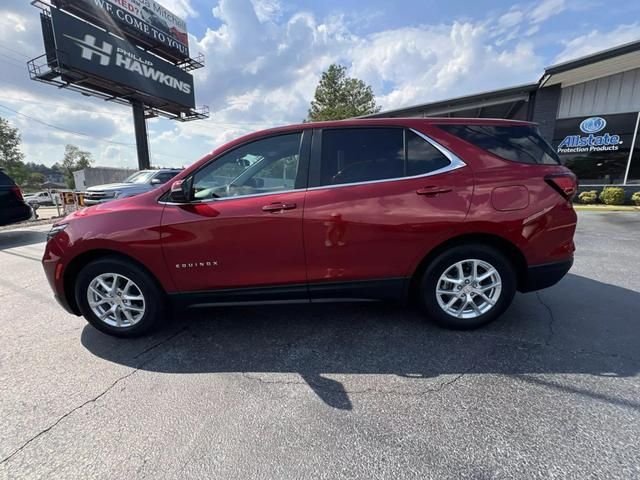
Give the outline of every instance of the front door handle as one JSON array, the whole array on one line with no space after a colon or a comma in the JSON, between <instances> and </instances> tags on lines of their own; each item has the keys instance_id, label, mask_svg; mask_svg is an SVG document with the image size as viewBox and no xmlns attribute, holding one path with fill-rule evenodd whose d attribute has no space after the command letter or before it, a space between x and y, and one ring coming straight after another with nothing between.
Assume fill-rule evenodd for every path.
<instances>
[{"instance_id":1,"label":"front door handle","mask_svg":"<svg viewBox=\"0 0 640 480\"><path fill-rule=\"evenodd\" d=\"M420 195L429 196L435 196L442 193L447 193L452 191L452 188L448 187L432 186L429 186L416 190L416 194Z\"/></svg>"},{"instance_id":2,"label":"front door handle","mask_svg":"<svg viewBox=\"0 0 640 480\"><path fill-rule=\"evenodd\" d=\"M281 211L294 209L298 206L294 203L290 203L274 202L276 203L269 204L262 207L263 212L279 212Z\"/></svg>"}]
</instances>

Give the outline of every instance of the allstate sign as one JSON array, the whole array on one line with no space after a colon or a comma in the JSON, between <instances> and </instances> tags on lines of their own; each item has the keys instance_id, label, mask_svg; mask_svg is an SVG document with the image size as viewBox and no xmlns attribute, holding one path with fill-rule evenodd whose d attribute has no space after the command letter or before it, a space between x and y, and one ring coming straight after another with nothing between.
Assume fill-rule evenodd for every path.
<instances>
[{"instance_id":1,"label":"allstate sign","mask_svg":"<svg viewBox=\"0 0 640 480\"><path fill-rule=\"evenodd\" d=\"M587 136L577 135L569 135L565 137L557 147L557 153L561 154L576 153L582 153L598 151L613 151L618 150L622 142L619 135L606 132L600 135L593 135L606 129L607 121L601 117L590 117L580 121L579 128Z\"/></svg>"},{"instance_id":2,"label":"allstate sign","mask_svg":"<svg viewBox=\"0 0 640 480\"><path fill-rule=\"evenodd\" d=\"M592 133L596 133L604 129L607 123L606 120L600 117L591 117L586 119L581 122L579 127L581 131L588 134Z\"/></svg>"}]
</instances>

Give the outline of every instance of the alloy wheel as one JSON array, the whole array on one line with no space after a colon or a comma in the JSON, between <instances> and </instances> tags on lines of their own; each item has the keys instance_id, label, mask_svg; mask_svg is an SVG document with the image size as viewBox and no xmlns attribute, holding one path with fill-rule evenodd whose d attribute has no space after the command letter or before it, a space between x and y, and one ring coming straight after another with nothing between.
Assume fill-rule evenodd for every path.
<instances>
[{"instance_id":1,"label":"alloy wheel","mask_svg":"<svg viewBox=\"0 0 640 480\"><path fill-rule=\"evenodd\" d=\"M87 290L87 298L89 306L98 319L108 325L118 328L126 328L134 325L141 320L145 312L145 299L142 292L135 282L122 274L110 273L104 273L95 277L90 283Z\"/></svg>"},{"instance_id":2,"label":"alloy wheel","mask_svg":"<svg viewBox=\"0 0 640 480\"><path fill-rule=\"evenodd\" d=\"M453 317L465 319L474 319L484 314L493 308L499 299L502 289L501 278L496 268L486 261L477 259L468 259L459 261L445 269L438 281L436 287L436 296L438 304L442 310Z\"/></svg>"}]
</instances>

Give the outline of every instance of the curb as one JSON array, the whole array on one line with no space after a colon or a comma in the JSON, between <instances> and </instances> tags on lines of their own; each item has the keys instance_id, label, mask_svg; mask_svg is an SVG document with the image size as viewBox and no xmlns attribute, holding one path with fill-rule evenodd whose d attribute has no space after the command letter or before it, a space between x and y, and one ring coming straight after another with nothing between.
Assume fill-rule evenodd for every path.
<instances>
[{"instance_id":1,"label":"curb","mask_svg":"<svg viewBox=\"0 0 640 480\"><path fill-rule=\"evenodd\" d=\"M640 212L640 207L633 206L629 206L621 205L623 206L605 205L578 205L574 204L573 206L576 211L588 211L609 212L614 211L621 212L619 211L636 212Z\"/></svg>"},{"instance_id":2,"label":"curb","mask_svg":"<svg viewBox=\"0 0 640 480\"><path fill-rule=\"evenodd\" d=\"M13 230L21 228L28 228L43 225L52 224L60 220L65 217L56 217L48 219L36 220L35 221L31 220L3 226L0 226L0 232L5 231Z\"/></svg>"}]
</instances>

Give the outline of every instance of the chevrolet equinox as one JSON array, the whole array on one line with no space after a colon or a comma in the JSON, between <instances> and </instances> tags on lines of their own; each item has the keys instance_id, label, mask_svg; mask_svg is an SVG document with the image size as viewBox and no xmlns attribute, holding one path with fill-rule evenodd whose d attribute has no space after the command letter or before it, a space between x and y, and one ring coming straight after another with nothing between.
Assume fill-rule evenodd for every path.
<instances>
[{"instance_id":1,"label":"chevrolet equinox","mask_svg":"<svg viewBox=\"0 0 640 480\"><path fill-rule=\"evenodd\" d=\"M52 227L42 262L57 301L69 312L83 316L100 331L123 337L139 335L161 326L172 306L184 308L252 302L308 302L332 300L411 300L419 304L427 317L446 327L460 329L476 328L497 318L508 308L517 290L525 292L548 287L559 281L572 266L576 217L571 201L577 187L575 176L560 163L555 152L530 123L509 120L430 118L426 119L364 119L296 125L256 132L227 143L177 175L173 181L150 192L76 211Z\"/></svg>"}]
</instances>

